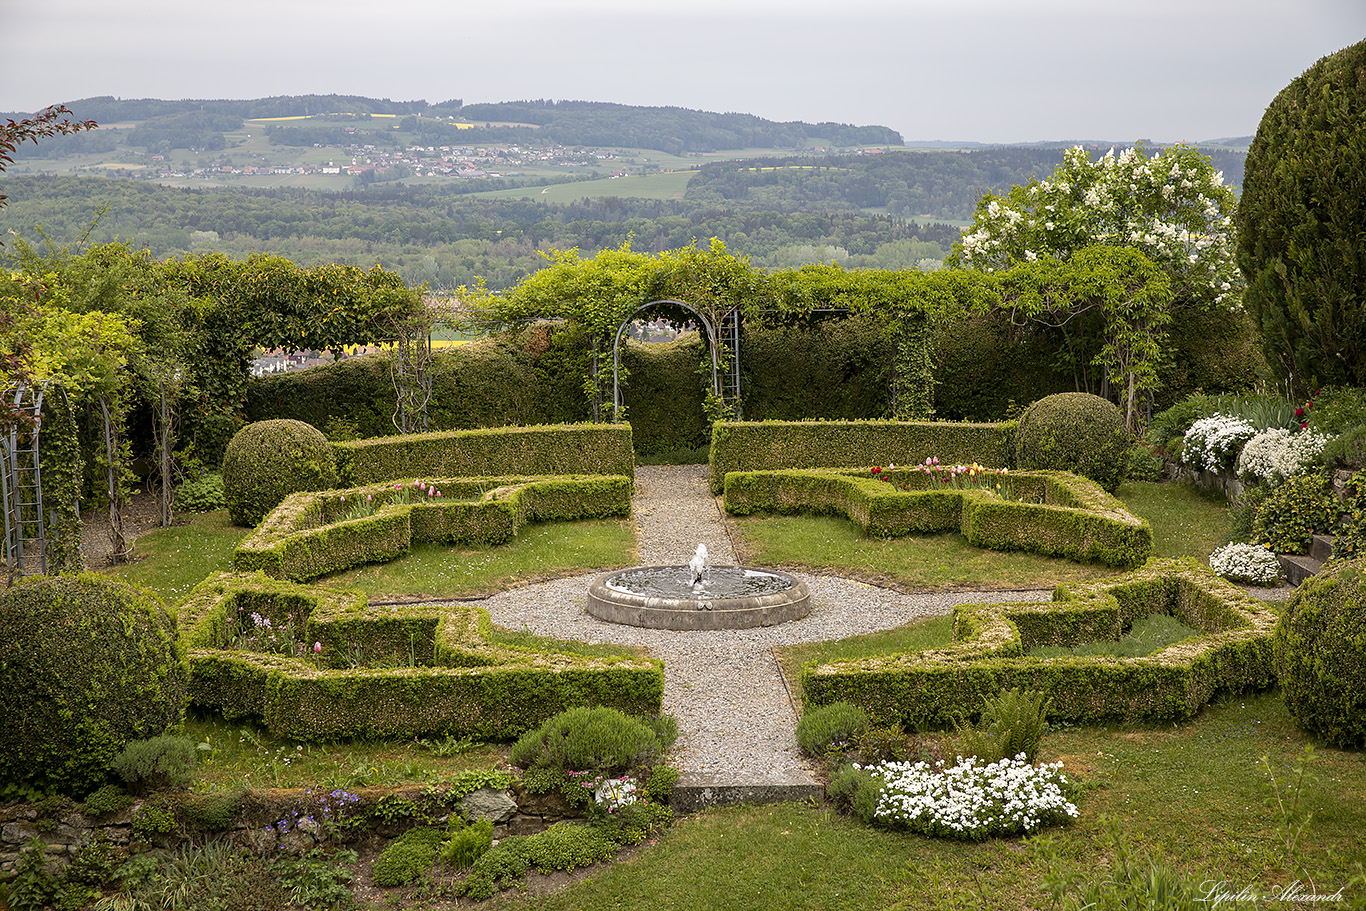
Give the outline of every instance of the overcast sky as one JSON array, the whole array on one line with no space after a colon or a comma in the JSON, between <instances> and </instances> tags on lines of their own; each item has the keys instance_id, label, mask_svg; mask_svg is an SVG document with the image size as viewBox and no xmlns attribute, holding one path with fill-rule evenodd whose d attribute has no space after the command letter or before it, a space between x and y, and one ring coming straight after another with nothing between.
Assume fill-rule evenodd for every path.
<instances>
[{"instance_id":1,"label":"overcast sky","mask_svg":"<svg viewBox=\"0 0 1366 911\"><path fill-rule=\"evenodd\" d=\"M1006 142L1073 139L1191 141L1252 134L1274 95L1318 58L1366 38L1366 0L687 0L669 3L634 0L251 0L209 4L194 0L0 0L0 35L4 35L0 111L32 112L47 105L101 94L125 98L245 98L308 93L476 102L537 98L576 99L742 112L774 119L890 125L909 140L949 139Z\"/></svg>"}]
</instances>

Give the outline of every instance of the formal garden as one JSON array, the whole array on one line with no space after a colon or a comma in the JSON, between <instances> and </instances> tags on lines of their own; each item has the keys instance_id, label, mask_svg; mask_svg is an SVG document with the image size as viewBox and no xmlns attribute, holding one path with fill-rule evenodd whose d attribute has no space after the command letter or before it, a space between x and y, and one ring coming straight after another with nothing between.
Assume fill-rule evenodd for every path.
<instances>
[{"instance_id":1,"label":"formal garden","mask_svg":"<svg viewBox=\"0 0 1366 911\"><path fill-rule=\"evenodd\" d=\"M1363 99L1345 76L1364 65L1365 43L1320 62L1273 100L1251 149L1239 198L1193 149L1069 155L1056 173L981 203L948 268L930 273L809 267L766 274L715 242L663 253L562 251L507 293L471 288L441 307L384 270L195 255L160 262L118 243L78 252L26 245L4 288L6 586L0 601L0 906L14 909L537 908L1185 908L1319 902L1366 907L1366 334L1360 266ZM497 592L639 563L638 475L663 465L693 466L746 564L848 578L903 592L974 592L974 602L882 632L772 649L800 716L793 732L825 798L679 810L678 721L664 711L666 664L643 649L553 638L493 623L481 599ZM332 350L333 364L252 378L251 353L274 348ZM622 339L647 314L693 329L667 345ZM435 325L457 325L479 339L444 351L429 345ZM156 517L143 535L126 526L135 505ZM1352 179L1310 169L1326 152ZM343 355L381 341L386 354Z\"/></svg>"}]
</instances>

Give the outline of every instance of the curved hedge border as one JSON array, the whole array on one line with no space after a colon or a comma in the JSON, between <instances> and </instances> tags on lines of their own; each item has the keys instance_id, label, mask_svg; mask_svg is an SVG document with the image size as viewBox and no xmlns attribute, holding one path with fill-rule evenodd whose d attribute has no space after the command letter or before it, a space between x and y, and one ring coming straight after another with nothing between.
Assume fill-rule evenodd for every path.
<instances>
[{"instance_id":1,"label":"curved hedge border","mask_svg":"<svg viewBox=\"0 0 1366 911\"><path fill-rule=\"evenodd\" d=\"M1276 682L1270 639L1277 617L1261 602L1191 560L1154 561L1120 577L1070 588L1059 585L1051 603L967 605L955 609L955 643L944 648L807 667L800 677L808 706L848 701L860 706L878 723L899 722L911 729L939 728L979 712L984 698L1011 687L1039 689L1053 699L1052 719L1070 722L1118 720L1158 723L1184 720L1194 716L1217 691L1268 687ZM1155 612L1166 613L1202 632L1151 656L1135 658L1093 657L1032 658L1026 652L1041 645L1074 646L1083 642L1118 637L1136 620Z\"/></svg>"},{"instance_id":2,"label":"curved hedge border","mask_svg":"<svg viewBox=\"0 0 1366 911\"><path fill-rule=\"evenodd\" d=\"M285 499L235 549L231 564L236 571L261 570L272 577L302 582L363 564L387 562L409 551L413 542L500 544L511 540L525 522L629 515L633 483L627 476L597 476L446 478L424 481L437 487L444 496L415 503L391 502L413 490L413 479L331 491L294 493ZM376 505L373 515L352 519L345 518L348 502L353 505L371 497Z\"/></svg>"},{"instance_id":3,"label":"curved hedge border","mask_svg":"<svg viewBox=\"0 0 1366 911\"><path fill-rule=\"evenodd\" d=\"M857 466L917 463L934 456L946 463L978 463L993 468L1013 467L1015 421L983 424L936 422L862 421L802 421L798 422L766 421L762 422L715 422L710 452L710 481L713 494L721 494L726 477L730 472L803 468L838 468Z\"/></svg>"},{"instance_id":4,"label":"curved hedge border","mask_svg":"<svg viewBox=\"0 0 1366 911\"><path fill-rule=\"evenodd\" d=\"M589 474L634 476L634 452L630 424L548 425L423 433L333 443L340 484L357 486L412 476L471 477L494 475L560 475Z\"/></svg>"},{"instance_id":5,"label":"curved hedge border","mask_svg":"<svg viewBox=\"0 0 1366 911\"><path fill-rule=\"evenodd\" d=\"M844 515L873 536L894 537L918 532L961 531L971 545L996 550L1031 552L1123 567L1141 565L1151 553L1152 539L1150 524L1128 512L1121 503L1094 482L1068 473L1049 471L1011 472L1000 479L1028 503L1003 499L984 490L944 488L903 491L899 486L927 487L931 480L921 471L882 470L894 484L872 477L867 471L806 469L796 470L732 472L726 475L723 503L731 514L812 512Z\"/></svg>"},{"instance_id":6,"label":"curved hedge border","mask_svg":"<svg viewBox=\"0 0 1366 911\"><path fill-rule=\"evenodd\" d=\"M445 733L487 739L512 739L566 708L585 705L609 706L634 715L659 714L663 690L662 662L629 656L593 657L504 646L491 641L488 612L470 605L371 607L362 593L332 591L273 580L262 574L222 573L199 584L179 610L191 667L190 700L194 706L221 711L227 718L259 717L273 733L300 741L358 737L403 738ZM303 625L301 640L320 643L323 659L344 666L347 655L362 652L370 662L420 664L388 668L321 667L296 657L226 649L240 627L240 618L254 611L280 625L290 616Z\"/></svg>"}]
</instances>

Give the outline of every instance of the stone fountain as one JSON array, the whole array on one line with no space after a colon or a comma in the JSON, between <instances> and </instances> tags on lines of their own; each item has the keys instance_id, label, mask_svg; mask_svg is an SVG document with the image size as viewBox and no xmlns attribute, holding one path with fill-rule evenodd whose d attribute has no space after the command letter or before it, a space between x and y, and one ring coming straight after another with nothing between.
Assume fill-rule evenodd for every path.
<instances>
[{"instance_id":1,"label":"stone fountain","mask_svg":"<svg viewBox=\"0 0 1366 911\"><path fill-rule=\"evenodd\" d=\"M810 594L805 583L781 572L737 566L710 566L705 546L701 544L689 564L640 566L604 573L593 580L588 591L588 614L609 622L656 629L695 630L741 629L774 625L807 616L810 611Z\"/></svg>"}]
</instances>

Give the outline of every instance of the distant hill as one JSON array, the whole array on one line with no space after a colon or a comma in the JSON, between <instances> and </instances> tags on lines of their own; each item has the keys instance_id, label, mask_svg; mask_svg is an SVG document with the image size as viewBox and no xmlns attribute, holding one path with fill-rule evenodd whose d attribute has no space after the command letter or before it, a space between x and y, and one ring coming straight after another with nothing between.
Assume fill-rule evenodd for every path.
<instances>
[{"instance_id":1,"label":"distant hill","mask_svg":"<svg viewBox=\"0 0 1366 911\"><path fill-rule=\"evenodd\" d=\"M236 127L221 125L224 119L263 120L339 114L404 118L404 126L420 133L424 141L498 142L551 143L574 146L652 149L675 155L731 149L797 149L808 147L902 146L902 135L891 128L834 123L776 122L748 114L711 112L674 107L636 106L601 102L534 100L465 105L459 98L432 104L422 100L397 102L358 96L305 95L243 100L196 100L124 99L102 96L68 102L75 117L106 124L137 122L145 129L181 129L189 117L219 121L219 131Z\"/></svg>"}]
</instances>

